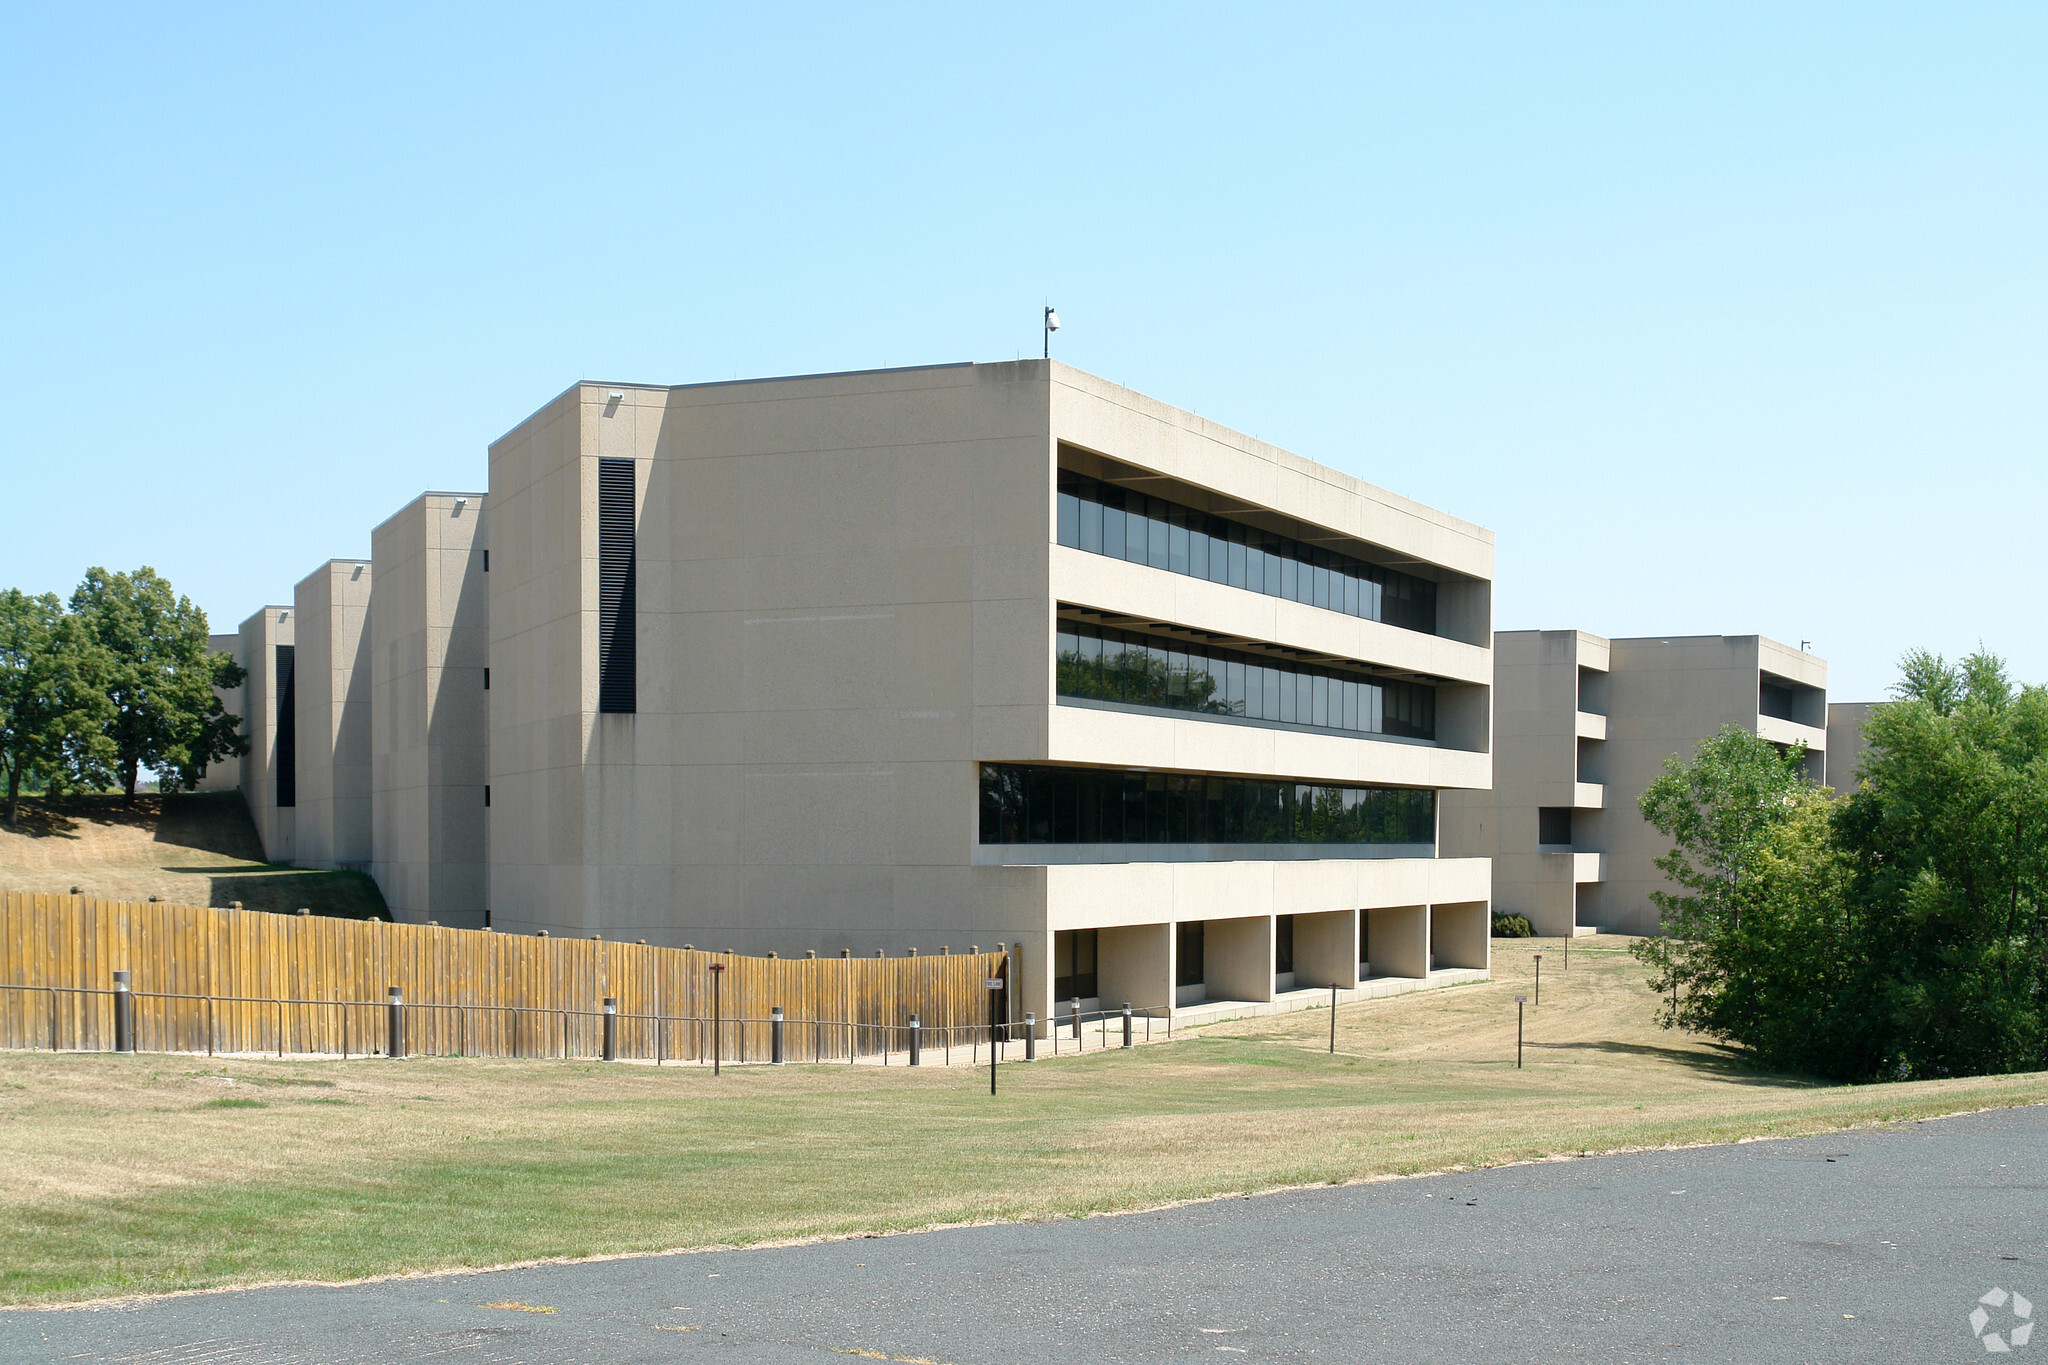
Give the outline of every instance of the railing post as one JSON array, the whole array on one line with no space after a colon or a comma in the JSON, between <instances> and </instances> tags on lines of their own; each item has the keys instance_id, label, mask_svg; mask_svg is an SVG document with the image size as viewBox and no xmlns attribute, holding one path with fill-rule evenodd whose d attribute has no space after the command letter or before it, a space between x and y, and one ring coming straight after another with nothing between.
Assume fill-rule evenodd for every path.
<instances>
[{"instance_id":1,"label":"railing post","mask_svg":"<svg viewBox=\"0 0 2048 1365\"><path fill-rule=\"evenodd\" d=\"M1133 1047L1133 1015L1131 1003L1127 1001L1123 1004L1122 1016L1123 1032L1122 1046L1127 1049Z\"/></svg>"},{"instance_id":2,"label":"railing post","mask_svg":"<svg viewBox=\"0 0 2048 1365\"><path fill-rule=\"evenodd\" d=\"M909 1022L909 1066L916 1067L921 1065L921 1020L918 1014L912 1013Z\"/></svg>"},{"instance_id":3,"label":"railing post","mask_svg":"<svg viewBox=\"0 0 2048 1365\"><path fill-rule=\"evenodd\" d=\"M404 1007L401 987L392 986L387 989L387 1057L400 1058L404 1056Z\"/></svg>"},{"instance_id":4,"label":"railing post","mask_svg":"<svg viewBox=\"0 0 2048 1365\"><path fill-rule=\"evenodd\" d=\"M134 1049L133 1024L133 999L130 982L132 973L126 970L118 970L113 973L114 1007L114 1051L132 1053Z\"/></svg>"},{"instance_id":5,"label":"railing post","mask_svg":"<svg viewBox=\"0 0 2048 1365\"><path fill-rule=\"evenodd\" d=\"M778 1005L771 1008L771 1064L776 1065L784 1065L784 1037L785 1015L783 1007Z\"/></svg>"},{"instance_id":6,"label":"railing post","mask_svg":"<svg viewBox=\"0 0 2048 1365\"><path fill-rule=\"evenodd\" d=\"M1025 1038L1025 1059L1028 1063L1036 1060L1036 1019L1035 1012L1027 1011L1024 1016Z\"/></svg>"},{"instance_id":7,"label":"railing post","mask_svg":"<svg viewBox=\"0 0 2048 1365\"><path fill-rule=\"evenodd\" d=\"M1071 1019L1073 1032L1073 1036L1078 1044L1083 1038L1083 1028L1080 997L1073 997L1070 1002Z\"/></svg>"},{"instance_id":8,"label":"railing post","mask_svg":"<svg viewBox=\"0 0 2048 1365\"><path fill-rule=\"evenodd\" d=\"M617 1050L617 1002L615 997L603 997L603 1014L602 1060L609 1062L616 1060Z\"/></svg>"}]
</instances>

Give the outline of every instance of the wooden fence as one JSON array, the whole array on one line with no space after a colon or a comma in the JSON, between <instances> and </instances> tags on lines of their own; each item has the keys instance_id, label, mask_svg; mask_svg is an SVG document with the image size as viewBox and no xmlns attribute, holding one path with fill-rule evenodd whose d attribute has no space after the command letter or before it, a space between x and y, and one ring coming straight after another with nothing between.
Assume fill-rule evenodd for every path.
<instances>
[{"instance_id":1,"label":"wooden fence","mask_svg":"<svg viewBox=\"0 0 2048 1365\"><path fill-rule=\"evenodd\" d=\"M104 1050L114 1046L113 972L131 972L136 1047L142 1051L354 1055L384 1051L388 1034L387 989L402 991L406 1053L499 1057L598 1056L606 997L616 999L618 1056L663 1061L731 1060L768 1060L773 1007L783 1009L785 1060L847 1060L905 1049L911 1014L921 1015L926 1048L986 1046L991 1026L990 978L1008 978L1003 952L890 958L759 958L616 942L87 898L0 892L0 1047ZM724 965L718 988L722 1028L712 1036L714 963ZM993 1010L1000 1020L1008 1010L1005 990Z\"/></svg>"}]
</instances>

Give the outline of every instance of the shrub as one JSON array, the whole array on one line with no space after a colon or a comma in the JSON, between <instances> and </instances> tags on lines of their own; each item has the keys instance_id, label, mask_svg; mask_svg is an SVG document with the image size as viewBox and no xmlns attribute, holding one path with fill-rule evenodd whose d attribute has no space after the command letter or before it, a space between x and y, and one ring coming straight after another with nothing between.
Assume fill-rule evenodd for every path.
<instances>
[{"instance_id":1,"label":"shrub","mask_svg":"<svg viewBox=\"0 0 2048 1365\"><path fill-rule=\"evenodd\" d=\"M1492 936L1502 938L1528 938L1534 936L1532 926L1526 917L1519 915L1495 915L1492 920Z\"/></svg>"}]
</instances>

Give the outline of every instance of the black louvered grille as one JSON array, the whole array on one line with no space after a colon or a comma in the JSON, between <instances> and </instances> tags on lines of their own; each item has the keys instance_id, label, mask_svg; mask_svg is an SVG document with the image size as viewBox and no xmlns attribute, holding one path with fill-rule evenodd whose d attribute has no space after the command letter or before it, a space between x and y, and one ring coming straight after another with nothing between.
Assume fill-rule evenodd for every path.
<instances>
[{"instance_id":1,"label":"black louvered grille","mask_svg":"<svg viewBox=\"0 0 2048 1365\"><path fill-rule=\"evenodd\" d=\"M635 500L635 466L631 459L599 459L599 619L600 647L599 712L604 713L632 713L636 711Z\"/></svg>"},{"instance_id":2,"label":"black louvered grille","mask_svg":"<svg viewBox=\"0 0 2048 1365\"><path fill-rule=\"evenodd\" d=\"M277 645L275 649L277 712L275 744L276 769L275 790L275 805L280 808L296 807L296 766L294 668L295 646Z\"/></svg>"}]
</instances>

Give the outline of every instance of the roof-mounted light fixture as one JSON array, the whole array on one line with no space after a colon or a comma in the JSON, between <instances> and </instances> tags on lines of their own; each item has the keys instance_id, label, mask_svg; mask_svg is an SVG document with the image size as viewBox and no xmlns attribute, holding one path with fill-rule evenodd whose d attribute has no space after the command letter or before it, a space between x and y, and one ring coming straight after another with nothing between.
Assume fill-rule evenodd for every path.
<instances>
[{"instance_id":1,"label":"roof-mounted light fixture","mask_svg":"<svg viewBox=\"0 0 2048 1365\"><path fill-rule=\"evenodd\" d=\"M1053 306L1048 304L1044 309L1043 323L1044 339L1044 358L1049 359L1050 334L1060 329L1061 322Z\"/></svg>"}]
</instances>

